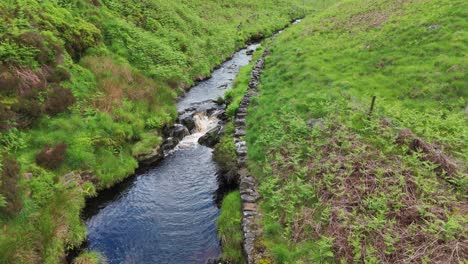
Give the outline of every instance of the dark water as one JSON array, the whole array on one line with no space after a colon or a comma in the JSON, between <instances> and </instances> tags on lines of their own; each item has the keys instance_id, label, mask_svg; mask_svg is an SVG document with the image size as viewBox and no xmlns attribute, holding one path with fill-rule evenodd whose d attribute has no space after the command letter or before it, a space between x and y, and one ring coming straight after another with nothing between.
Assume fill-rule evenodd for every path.
<instances>
[{"instance_id":1,"label":"dark water","mask_svg":"<svg viewBox=\"0 0 468 264\"><path fill-rule=\"evenodd\" d=\"M108 259L110 263L206 263L207 259L218 257L220 250L216 230L216 219L219 212L213 200L213 192L217 190L216 174L217 168L211 157L212 150L202 146L197 145L190 148L178 150L169 156L156 167L141 175L137 176L131 186L87 222L89 247L102 252Z\"/></svg>"},{"instance_id":2,"label":"dark water","mask_svg":"<svg viewBox=\"0 0 468 264\"><path fill-rule=\"evenodd\" d=\"M219 97L223 97L226 91L231 90L233 80L237 75L241 67L248 65L252 57L246 53L250 50L255 50L260 44L253 44L247 48L235 53L231 59L223 63L220 68L214 71L210 79L201 82L190 90L178 103L177 108L179 112L205 101L210 100L215 100Z\"/></svg>"},{"instance_id":3,"label":"dark water","mask_svg":"<svg viewBox=\"0 0 468 264\"><path fill-rule=\"evenodd\" d=\"M196 143L196 138L187 137L188 141L180 148L174 151L155 167L103 193L89 204L85 211L87 222L89 248L101 252L107 259L109 263L136 263L141 264L172 263L176 264L195 263L205 263L210 259L217 258L220 253L216 222L219 212L212 195L218 188L216 176L217 168L212 158L212 150ZM213 72L212 79L201 82L177 103L179 112L197 105L202 102L222 96L232 86L232 82L241 67L248 64L251 58L245 49L234 55L232 59ZM256 49L255 44L248 49Z\"/></svg>"}]
</instances>

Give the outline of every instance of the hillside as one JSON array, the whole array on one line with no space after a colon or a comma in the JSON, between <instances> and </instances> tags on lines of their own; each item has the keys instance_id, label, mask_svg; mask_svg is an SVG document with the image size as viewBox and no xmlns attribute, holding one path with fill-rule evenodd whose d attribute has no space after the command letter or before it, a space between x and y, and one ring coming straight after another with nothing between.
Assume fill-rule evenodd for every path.
<instances>
[{"instance_id":1,"label":"hillside","mask_svg":"<svg viewBox=\"0 0 468 264\"><path fill-rule=\"evenodd\" d=\"M263 237L256 242L258 252L267 252L264 263L463 263L468 259L467 214L467 134L466 103L468 88L466 75L468 42L465 1L382 1L346 0L329 2L331 6L307 18L278 37L272 45L262 77L261 93L250 108L247 123L248 162L250 170L260 184ZM369 113L373 95L376 99L373 111Z\"/></svg>"},{"instance_id":2,"label":"hillside","mask_svg":"<svg viewBox=\"0 0 468 264\"><path fill-rule=\"evenodd\" d=\"M10 0L0 2L0 132L1 209L0 263L58 263L63 261L65 250L78 246L84 241L86 231L79 216L86 197L95 196L97 190L111 186L134 172L138 165L136 158L162 143L160 128L176 119L175 98L196 81L207 77L213 68L250 40L256 40L271 34L306 12L301 1L242 1L189 1L83 0L63 1Z\"/></svg>"}]
</instances>

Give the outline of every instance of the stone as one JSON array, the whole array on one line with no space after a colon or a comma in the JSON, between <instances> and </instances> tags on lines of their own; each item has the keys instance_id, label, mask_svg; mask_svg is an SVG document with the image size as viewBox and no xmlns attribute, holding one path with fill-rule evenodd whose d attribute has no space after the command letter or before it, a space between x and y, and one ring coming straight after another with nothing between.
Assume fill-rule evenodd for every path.
<instances>
[{"instance_id":1,"label":"stone","mask_svg":"<svg viewBox=\"0 0 468 264\"><path fill-rule=\"evenodd\" d=\"M311 128L313 128L317 126L320 128L323 128L323 120L320 118L316 119L313 119L309 120L308 125Z\"/></svg>"},{"instance_id":2,"label":"stone","mask_svg":"<svg viewBox=\"0 0 468 264\"><path fill-rule=\"evenodd\" d=\"M242 118L237 118L235 121L235 125L238 126L245 126L246 124L246 119Z\"/></svg>"},{"instance_id":3,"label":"stone","mask_svg":"<svg viewBox=\"0 0 468 264\"><path fill-rule=\"evenodd\" d=\"M170 133L170 137L177 138L175 139L181 140L186 136L190 134L189 130L183 125L181 124L175 124L172 128Z\"/></svg>"},{"instance_id":4,"label":"stone","mask_svg":"<svg viewBox=\"0 0 468 264\"><path fill-rule=\"evenodd\" d=\"M211 129L204 135L198 140L199 144L212 148L213 147L218 143L219 143L220 139L221 138L224 131L223 130L223 126L221 125L219 125Z\"/></svg>"},{"instance_id":5,"label":"stone","mask_svg":"<svg viewBox=\"0 0 468 264\"><path fill-rule=\"evenodd\" d=\"M258 200L258 199L259 198L252 195L248 194L245 194L241 195L241 198L243 202L254 203Z\"/></svg>"},{"instance_id":6,"label":"stone","mask_svg":"<svg viewBox=\"0 0 468 264\"><path fill-rule=\"evenodd\" d=\"M245 136L246 134L246 133L245 129L237 128L236 127L234 136L238 137L241 136Z\"/></svg>"},{"instance_id":7,"label":"stone","mask_svg":"<svg viewBox=\"0 0 468 264\"><path fill-rule=\"evenodd\" d=\"M147 166L152 165L157 162L161 161L164 157L163 149L159 146L157 146L150 151L146 153L144 153L138 154L134 156L140 164Z\"/></svg>"},{"instance_id":8,"label":"stone","mask_svg":"<svg viewBox=\"0 0 468 264\"><path fill-rule=\"evenodd\" d=\"M187 115L182 117L181 117L180 121L182 125L183 125L190 131L192 131L195 127L195 122L192 116L191 115Z\"/></svg>"},{"instance_id":9,"label":"stone","mask_svg":"<svg viewBox=\"0 0 468 264\"><path fill-rule=\"evenodd\" d=\"M257 209L257 207L255 203L247 202L248 203L244 203L243 206L243 210L246 211L256 211Z\"/></svg>"},{"instance_id":10,"label":"stone","mask_svg":"<svg viewBox=\"0 0 468 264\"><path fill-rule=\"evenodd\" d=\"M169 151L173 149L177 146L180 141L179 139L171 137L168 137L164 142L162 148L164 152L165 152Z\"/></svg>"},{"instance_id":11,"label":"stone","mask_svg":"<svg viewBox=\"0 0 468 264\"><path fill-rule=\"evenodd\" d=\"M23 174L24 178L24 179L29 180L31 180L33 178L33 174L29 172Z\"/></svg>"}]
</instances>

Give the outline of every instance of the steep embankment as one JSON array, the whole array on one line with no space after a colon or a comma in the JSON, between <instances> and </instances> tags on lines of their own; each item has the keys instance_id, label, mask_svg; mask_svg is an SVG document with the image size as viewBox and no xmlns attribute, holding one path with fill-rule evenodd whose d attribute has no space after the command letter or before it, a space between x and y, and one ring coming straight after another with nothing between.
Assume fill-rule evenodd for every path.
<instances>
[{"instance_id":1,"label":"steep embankment","mask_svg":"<svg viewBox=\"0 0 468 264\"><path fill-rule=\"evenodd\" d=\"M466 1L381 1L347 0L339 2L282 34L273 45L262 76L261 92L249 112L247 123L248 164L259 185L263 218L263 237L256 241L255 246L269 255L263 262L292 263L411 263L459 263L468 259L467 216L467 164L466 112L467 84L466 73L467 40ZM368 114L372 96L377 96L372 115Z\"/></svg>"},{"instance_id":2,"label":"steep embankment","mask_svg":"<svg viewBox=\"0 0 468 264\"><path fill-rule=\"evenodd\" d=\"M78 216L85 197L95 195L97 189L110 186L132 173L138 164L135 158L146 153L161 143L160 130L164 124L172 122L176 115L174 100L177 94L197 80L209 75L211 69L250 39L270 34L304 12L301 1L172 1L100 0L54 1L16 0L0 2L0 120L1 208L0 263L55 263L63 259L65 248L79 245L85 237L85 230Z\"/></svg>"}]
</instances>

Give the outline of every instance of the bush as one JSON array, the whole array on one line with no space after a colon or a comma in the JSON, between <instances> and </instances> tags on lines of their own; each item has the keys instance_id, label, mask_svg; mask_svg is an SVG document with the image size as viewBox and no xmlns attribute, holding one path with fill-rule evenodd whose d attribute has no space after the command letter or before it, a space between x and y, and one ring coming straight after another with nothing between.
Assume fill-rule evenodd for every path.
<instances>
[{"instance_id":1,"label":"bush","mask_svg":"<svg viewBox=\"0 0 468 264\"><path fill-rule=\"evenodd\" d=\"M63 67L55 67L57 68L52 68L48 69L47 75L46 78L48 82L59 82L68 80L71 78L71 74Z\"/></svg>"},{"instance_id":2,"label":"bush","mask_svg":"<svg viewBox=\"0 0 468 264\"><path fill-rule=\"evenodd\" d=\"M60 143L53 147L45 146L43 150L36 155L36 163L40 166L49 169L55 169L60 166L64 159L64 156L67 149L67 145L64 143Z\"/></svg>"},{"instance_id":3,"label":"bush","mask_svg":"<svg viewBox=\"0 0 468 264\"><path fill-rule=\"evenodd\" d=\"M2 175L0 189L0 193L4 198L5 206L0 208L1 212L8 216L11 216L16 214L21 210L22 206L21 193L21 189L18 183L19 181L19 175L20 169L19 165L15 159L8 156L4 158L2 171Z\"/></svg>"},{"instance_id":4,"label":"bush","mask_svg":"<svg viewBox=\"0 0 468 264\"><path fill-rule=\"evenodd\" d=\"M26 128L32 124L40 115L41 113L41 106L40 104L37 100L33 99L27 100L29 99L20 98L18 102L12 106L11 110L15 112L17 114L16 117L16 127L21 128Z\"/></svg>"},{"instance_id":5,"label":"bush","mask_svg":"<svg viewBox=\"0 0 468 264\"><path fill-rule=\"evenodd\" d=\"M13 93L15 92L18 86L18 81L17 79L12 73L8 67L2 65L1 67L0 65L0 85L2 92Z\"/></svg>"},{"instance_id":6,"label":"bush","mask_svg":"<svg viewBox=\"0 0 468 264\"><path fill-rule=\"evenodd\" d=\"M55 86L49 94L49 95L46 102L44 107L46 113L52 116L65 111L70 106L75 102L75 98L71 91L71 90L63 88L59 86Z\"/></svg>"},{"instance_id":7,"label":"bush","mask_svg":"<svg viewBox=\"0 0 468 264\"><path fill-rule=\"evenodd\" d=\"M9 129L12 127L11 120L15 117L15 113L8 109L7 108L7 107L2 104L0 104L0 131L4 131Z\"/></svg>"}]
</instances>

